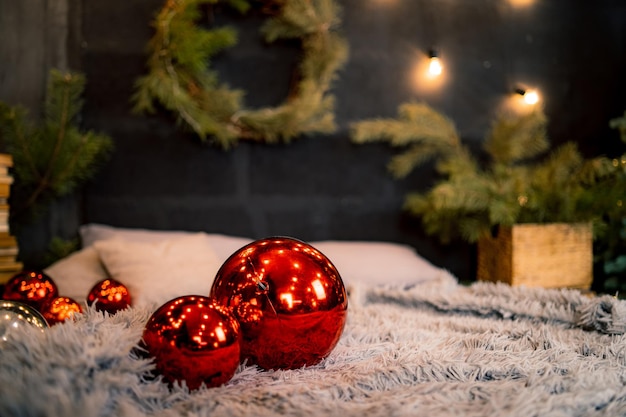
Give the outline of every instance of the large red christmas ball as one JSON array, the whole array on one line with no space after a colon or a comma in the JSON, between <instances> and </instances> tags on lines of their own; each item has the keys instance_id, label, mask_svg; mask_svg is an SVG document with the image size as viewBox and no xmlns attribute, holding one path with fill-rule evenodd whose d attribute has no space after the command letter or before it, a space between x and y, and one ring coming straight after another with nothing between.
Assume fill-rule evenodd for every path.
<instances>
[{"instance_id":1,"label":"large red christmas ball","mask_svg":"<svg viewBox=\"0 0 626 417\"><path fill-rule=\"evenodd\" d=\"M31 306L40 311L43 305L58 295L58 288L52 279L47 275L40 271L30 271L26 270L15 274L6 284L3 291L2 298L5 300L17 301Z\"/></svg>"},{"instance_id":2,"label":"large red christmas ball","mask_svg":"<svg viewBox=\"0 0 626 417\"><path fill-rule=\"evenodd\" d=\"M96 283L89 292L87 298L87 302L90 306L95 303L96 310L101 311L105 311L111 314L115 314L117 311L125 309L131 305L131 296L127 287L123 284L113 279L109 278Z\"/></svg>"},{"instance_id":3,"label":"large red christmas ball","mask_svg":"<svg viewBox=\"0 0 626 417\"><path fill-rule=\"evenodd\" d=\"M83 312L83 310L80 304L70 297L58 296L49 301L42 306L41 313L50 326L63 322L70 318L75 314L79 314Z\"/></svg>"},{"instance_id":4,"label":"large red christmas ball","mask_svg":"<svg viewBox=\"0 0 626 417\"><path fill-rule=\"evenodd\" d=\"M293 369L318 363L329 354L336 345L343 331L347 316L348 301L344 285L338 271L328 258L312 246L299 240L286 237L271 237L252 242L231 255L218 271L210 293L217 303L230 309L242 327L242 358L265 369Z\"/></svg>"},{"instance_id":5,"label":"large red christmas ball","mask_svg":"<svg viewBox=\"0 0 626 417\"><path fill-rule=\"evenodd\" d=\"M143 335L143 343L150 356L154 357L157 370L169 383L185 381L190 390L195 390L204 383L208 388L218 386L230 380L236 371L240 360L240 326L229 312L207 297L201 296L182 296L174 299L166 303L153 313L145 327Z\"/></svg>"}]
</instances>

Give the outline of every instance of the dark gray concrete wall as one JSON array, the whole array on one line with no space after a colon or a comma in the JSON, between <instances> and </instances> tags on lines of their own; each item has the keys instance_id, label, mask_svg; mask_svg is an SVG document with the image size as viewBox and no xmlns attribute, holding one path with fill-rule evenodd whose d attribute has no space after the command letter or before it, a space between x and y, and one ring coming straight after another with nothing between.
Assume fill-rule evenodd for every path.
<instances>
[{"instance_id":1,"label":"dark gray concrete wall","mask_svg":"<svg viewBox=\"0 0 626 417\"><path fill-rule=\"evenodd\" d=\"M77 22L75 16L81 5L75 0L0 0L0 38L2 43L0 47L0 99L14 105L21 105L29 109L35 118L39 116L45 91L45 86L49 69L54 68L65 70L78 63L70 56L75 47L69 43L76 43Z\"/></svg>"}]
</instances>

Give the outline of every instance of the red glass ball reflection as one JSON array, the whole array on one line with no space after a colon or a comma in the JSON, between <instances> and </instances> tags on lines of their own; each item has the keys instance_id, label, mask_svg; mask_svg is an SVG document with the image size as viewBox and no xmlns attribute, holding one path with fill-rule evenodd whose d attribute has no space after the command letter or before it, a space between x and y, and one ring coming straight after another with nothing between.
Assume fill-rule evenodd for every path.
<instances>
[{"instance_id":1,"label":"red glass ball reflection","mask_svg":"<svg viewBox=\"0 0 626 417\"><path fill-rule=\"evenodd\" d=\"M318 363L330 353L340 339L346 321L348 301L344 285L337 270L328 258L315 248L299 240L286 237L273 237L255 241L243 247L228 258L218 271L210 295L221 305L228 307L242 327L242 358L265 369L292 369Z\"/></svg>"},{"instance_id":2,"label":"red glass ball reflection","mask_svg":"<svg viewBox=\"0 0 626 417\"><path fill-rule=\"evenodd\" d=\"M23 271L14 275L6 284L3 291L2 298L6 300L18 301L31 306L40 311L43 305L58 295L58 288L52 279L44 273L39 271Z\"/></svg>"},{"instance_id":3,"label":"red glass ball reflection","mask_svg":"<svg viewBox=\"0 0 626 417\"><path fill-rule=\"evenodd\" d=\"M190 390L196 389L204 383L208 387L218 386L230 380L238 367L240 358L240 326L230 313L207 297L199 296L182 296L174 299L166 303L153 313L145 327L143 335L143 342L149 354L155 358L156 368L168 382L185 381Z\"/></svg>"},{"instance_id":4,"label":"red glass ball reflection","mask_svg":"<svg viewBox=\"0 0 626 417\"><path fill-rule=\"evenodd\" d=\"M111 314L115 314L117 311L125 309L131 305L131 296L127 287L123 284L113 279L105 279L95 284L89 292L87 299L88 304L91 305L95 303L96 310L101 311L105 311Z\"/></svg>"},{"instance_id":5,"label":"red glass ball reflection","mask_svg":"<svg viewBox=\"0 0 626 417\"><path fill-rule=\"evenodd\" d=\"M41 313L50 326L63 322L68 319L70 319L75 314L84 312L80 304L71 298L62 296L58 296L51 300L42 306Z\"/></svg>"}]
</instances>

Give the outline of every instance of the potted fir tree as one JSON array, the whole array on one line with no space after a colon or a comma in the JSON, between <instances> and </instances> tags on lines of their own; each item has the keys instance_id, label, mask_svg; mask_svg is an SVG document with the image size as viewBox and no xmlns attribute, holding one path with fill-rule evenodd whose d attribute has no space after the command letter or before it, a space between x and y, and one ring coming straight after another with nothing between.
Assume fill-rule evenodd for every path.
<instances>
[{"instance_id":1,"label":"potted fir tree","mask_svg":"<svg viewBox=\"0 0 626 417\"><path fill-rule=\"evenodd\" d=\"M438 236L444 243L456 237L478 244L478 279L495 280L532 286L589 288L592 278L592 236L600 236L609 218L623 218L626 212L625 189L626 155L619 160L605 157L584 158L574 143L567 143L552 150L547 135L547 119L542 110L519 116L501 116L494 122L483 143L486 160L478 160L462 142L452 121L427 105L415 103L401 105L398 119L376 119L355 123L352 127L352 139L358 143L385 141L404 150L390 161L389 169L397 177L403 177L425 162L433 159L440 178L427 192L411 192L406 196L405 207L409 212L421 218L426 233Z\"/></svg>"}]
</instances>

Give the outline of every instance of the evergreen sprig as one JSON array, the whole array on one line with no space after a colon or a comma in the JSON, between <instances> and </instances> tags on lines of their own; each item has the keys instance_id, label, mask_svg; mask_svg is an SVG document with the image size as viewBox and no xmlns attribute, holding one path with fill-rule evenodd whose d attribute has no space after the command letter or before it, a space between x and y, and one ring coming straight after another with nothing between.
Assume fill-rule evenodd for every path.
<instances>
[{"instance_id":1,"label":"evergreen sprig","mask_svg":"<svg viewBox=\"0 0 626 417\"><path fill-rule=\"evenodd\" d=\"M334 31L339 25L339 8L333 0L281 0L278 14L266 21L262 29L266 42L273 42L279 39L301 39L303 54L299 67L299 81L286 101L278 107L250 110L243 107L243 91L230 89L219 83L217 74L210 69L210 61L221 51L238 43L235 30L227 27L208 30L198 27L199 5L219 3L219 0L167 0L153 23L155 33L149 44L148 73L136 80L133 101L135 111L147 113L155 111L156 102L175 115L178 123L195 132L203 141L211 140L227 149L243 139L272 143L287 142L301 134L328 133L336 129L334 118L334 97L328 93L337 72L347 60L348 43ZM228 3L245 12L249 5L243 0L229 0Z\"/></svg>"},{"instance_id":2,"label":"evergreen sprig","mask_svg":"<svg viewBox=\"0 0 626 417\"><path fill-rule=\"evenodd\" d=\"M390 171L397 177L403 177L409 174L415 167L443 154L449 154L453 150L461 151L460 139L453 122L424 103L406 103L399 107L399 115L397 119L385 118L377 118L352 124L351 129L351 137L354 142L359 144L384 141L395 147L406 147L404 152L392 158L389 164Z\"/></svg>"},{"instance_id":3,"label":"evergreen sprig","mask_svg":"<svg viewBox=\"0 0 626 417\"><path fill-rule=\"evenodd\" d=\"M15 179L12 190L12 200L11 207L12 221L19 219L26 213L33 213L44 204L55 198L68 194L93 176L100 165L110 153L113 145L111 138L106 135L91 131L82 131L78 125L78 119L83 103L81 98L85 83L85 77L78 73L63 73L53 69L50 74L47 88L43 119L39 124L28 119L28 111L19 106L10 106L0 101L0 137L3 147L12 155L14 163L13 172Z\"/></svg>"},{"instance_id":4,"label":"evergreen sprig","mask_svg":"<svg viewBox=\"0 0 626 417\"><path fill-rule=\"evenodd\" d=\"M427 105L418 102L401 105L397 119L377 119L354 123L351 132L353 141L357 143L384 141L404 150L390 160L389 169L397 177L404 177L428 160L434 158L440 179L426 192L409 192L405 200L405 208L411 213L421 218L426 232L438 236L444 243L458 236L473 243L498 225L511 226L517 223L594 222L598 233L609 216L625 216L624 193L626 182L626 155L619 159L612 159L601 156L588 159L583 157L575 144L569 142L551 151L547 133L547 118L541 109L521 116L502 115L495 120L484 141L484 148L488 161L482 165L461 141L452 121Z\"/></svg>"}]
</instances>

